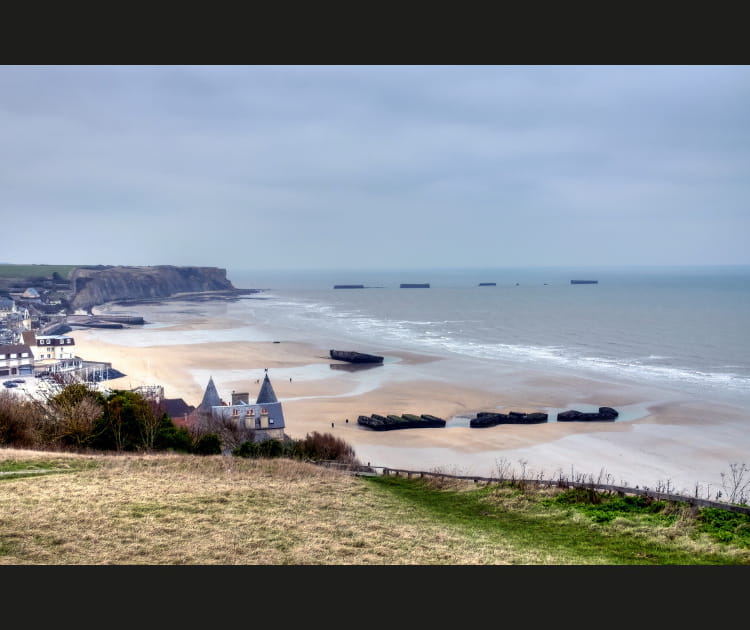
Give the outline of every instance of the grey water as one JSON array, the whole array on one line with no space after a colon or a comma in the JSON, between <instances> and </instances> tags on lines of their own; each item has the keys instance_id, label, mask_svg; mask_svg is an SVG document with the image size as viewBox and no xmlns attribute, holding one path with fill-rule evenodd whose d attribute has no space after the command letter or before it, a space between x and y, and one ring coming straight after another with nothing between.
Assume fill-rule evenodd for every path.
<instances>
[{"instance_id":1,"label":"grey water","mask_svg":"<svg viewBox=\"0 0 750 630\"><path fill-rule=\"evenodd\" d=\"M296 333L293 339L325 339L343 349L377 353L385 348L479 360L491 367L494 362L666 387L707 399L743 404L750 402L750 266L715 266L707 267L638 267L358 270L227 270L235 287L265 290L232 306L232 315L248 319L277 335ZM428 283L430 288L399 288L402 283ZM333 289L336 284L363 284L363 289ZM597 280L596 284L570 284L572 279Z\"/></svg>"}]
</instances>

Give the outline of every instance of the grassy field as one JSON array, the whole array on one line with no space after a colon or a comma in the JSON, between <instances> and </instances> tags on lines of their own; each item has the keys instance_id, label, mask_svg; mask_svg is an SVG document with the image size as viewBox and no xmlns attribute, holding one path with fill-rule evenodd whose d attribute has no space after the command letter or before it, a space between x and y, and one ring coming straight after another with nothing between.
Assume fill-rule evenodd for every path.
<instances>
[{"instance_id":1,"label":"grassy field","mask_svg":"<svg viewBox=\"0 0 750 630\"><path fill-rule=\"evenodd\" d=\"M36 264L25 265L7 264L0 264L0 278L44 278L51 277L56 271L63 279L67 279L71 271L83 265L58 265Z\"/></svg>"},{"instance_id":2,"label":"grassy field","mask_svg":"<svg viewBox=\"0 0 750 630\"><path fill-rule=\"evenodd\" d=\"M750 564L750 520L730 514L703 521L687 506L643 506L581 503L569 492L445 481L438 483L400 477L357 477L294 460L182 455L80 455L1 449L0 460L0 565L561 565L697 565Z\"/></svg>"},{"instance_id":3,"label":"grassy field","mask_svg":"<svg viewBox=\"0 0 750 630\"><path fill-rule=\"evenodd\" d=\"M0 564L9 565L628 565L750 565L750 520L727 512L705 519L685 505L636 505L633 501L613 498L595 505L561 489L538 489L448 481L437 482L399 477L357 477L294 460L188 455L81 455L0 449Z\"/></svg>"}]
</instances>

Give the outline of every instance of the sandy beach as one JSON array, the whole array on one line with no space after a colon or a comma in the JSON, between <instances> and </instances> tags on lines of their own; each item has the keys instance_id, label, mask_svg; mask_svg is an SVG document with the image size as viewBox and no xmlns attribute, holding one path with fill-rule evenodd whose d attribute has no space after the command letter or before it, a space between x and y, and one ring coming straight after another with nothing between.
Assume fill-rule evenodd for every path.
<instances>
[{"instance_id":1,"label":"sandy beach","mask_svg":"<svg viewBox=\"0 0 750 630\"><path fill-rule=\"evenodd\" d=\"M198 406L209 378L213 378L221 397L229 401L232 391L248 392L253 400L266 369L284 410L287 435L298 439L313 431L333 433L353 446L360 461L374 466L488 476L507 466L531 476L584 475L605 479L610 483L653 488L667 485L670 489L705 496L721 490L721 473L727 473L731 462L748 462L748 443L744 410L675 397L673 393L578 377L520 369L507 373L501 383L482 378L480 371L472 380L469 367L445 358L401 352L388 353L383 365L359 368L329 359L328 348L298 340L209 341L191 338L189 343L159 343L175 332L219 330L232 327L233 321L195 316L179 323L136 330L73 330L77 354L86 360L107 362L127 376L107 382L110 387L128 389L142 385L162 385L166 398L182 398L189 404ZM448 420L446 428L376 432L357 425L357 416L373 414L429 413ZM549 423L538 425L503 425L483 429L469 428L468 421L477 411L552 411ZM617 422L554 422L556 411L583 406L614 406L621 414ZM132 333L138 334L138 346L132 345ZM451 378L459 370L461 379Z\"/></svg>"}]
</instances>

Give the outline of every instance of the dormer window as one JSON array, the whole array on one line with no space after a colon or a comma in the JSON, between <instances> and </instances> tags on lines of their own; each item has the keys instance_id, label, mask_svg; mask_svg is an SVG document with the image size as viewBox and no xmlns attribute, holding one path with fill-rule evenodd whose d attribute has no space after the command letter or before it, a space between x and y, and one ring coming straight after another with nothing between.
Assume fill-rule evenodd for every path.
<instances>
[{"instance_id":1,"label":"dormer window","mask_svg":"<svg viewBox=\"0 0 750 630\"><path fill-rule=\"evenodd\" d=\"M232 411L232 415L234 416L238 416L239 414L239 410L236 408L235 407Z\"/></svg>"}]
</instances>

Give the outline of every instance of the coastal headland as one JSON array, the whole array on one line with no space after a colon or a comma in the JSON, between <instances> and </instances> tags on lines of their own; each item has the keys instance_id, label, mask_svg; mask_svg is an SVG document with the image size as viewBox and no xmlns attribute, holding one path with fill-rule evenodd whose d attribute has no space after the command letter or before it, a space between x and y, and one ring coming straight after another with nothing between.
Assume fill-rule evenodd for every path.
<instances>
[{"instance_id":1,"label":"coastal headland","mask_svg":"<svg viewBox=\"0 0 750 630\"><path fill-rule=\"evenodd\" d=\"M731 462L746 461L747 441L744 409L685 398L666 391L511 365L501 378L484 376L480 367L453 359L389 349L373 349L386 356L384 363L355 369L336 369L346 364L331 359L328 344L305 341L303 330L298 339L242 339L226 335L244 324L214 308L174 308L170 318L159 312L160 323L121 330L73 329L78 355L90 361L106 361L127 376L108 382L109 387L128 389L144 385L162 385L168 398L183 398L190 406L199 404L209 378L213 378L222 398L229 400L233 391L253 392L266 369L283 406L288 436L299 439L314 431L333 433L353 446L361 463L405 469L491 476L503 465L537 476L588 475L624 485L700 492L701 496L721 488L721 477ZM503 425L480 429L469 427L469 419L479 412L550 412L600 406L610 406L621 412L617 422L552 422L530 425ZM359 414L431 414L448 421L445 427L380 432L356 425ZM116 306L117 313L149 315L149 305L127 306ZM94 315L115 311L113 304L94 308Z\"/></svg>"},{"instance_id":2,"label":"coastal headland","mask_svg":"<svg viewBox=\"0 0 750 630\"><path fill-rule=\"evenodd\" d=\"M226 275L226 269L215 267L203 267L163 265L159 266L116 266L84 267L73 269L68 278L71 290L69 306L72 311L90 311L95 306L115 301L120 302L140 303L181 296L216 298L224 296L233 296L255 291L236 289Z\"/></svg>"}]
</instances>

